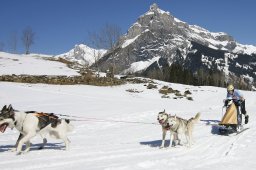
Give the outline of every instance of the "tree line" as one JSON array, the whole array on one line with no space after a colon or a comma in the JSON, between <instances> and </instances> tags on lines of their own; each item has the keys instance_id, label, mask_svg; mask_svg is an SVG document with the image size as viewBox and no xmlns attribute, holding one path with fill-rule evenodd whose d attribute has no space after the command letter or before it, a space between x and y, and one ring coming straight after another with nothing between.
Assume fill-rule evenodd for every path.
<instances>
[{"instance_id":1,"label":"tree line","mask_svg":"<svg viewBox=\"0 0 256 170\"><path fill-rule=\"evenodd\" d=\"M200 68L194 72L188 69L177 63L174 63L170 66L166 66L161 69L157 69L149 71L145 76L151 78L165 81L175 83L176 83L199 86L210 86L225 87L230 83L234 84L237 88L246 90L250 90L251 88L244 80L242 77L230 76L232 77L227 79L225 75L222 71L216 70L208 70L201 68Z\"/></svg>"}]
</instances>

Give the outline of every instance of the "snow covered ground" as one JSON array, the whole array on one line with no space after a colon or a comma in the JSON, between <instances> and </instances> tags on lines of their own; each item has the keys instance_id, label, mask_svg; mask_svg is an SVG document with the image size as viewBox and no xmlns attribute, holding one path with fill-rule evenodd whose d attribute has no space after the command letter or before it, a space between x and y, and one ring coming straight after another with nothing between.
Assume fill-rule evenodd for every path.
<instances>
[{"instance_id":1,"label":"snow covered ground","mask_svg":"<svg viewBox=\"0 0 256 170\"><path fill-rule=\"evenodd\" d=\"M42 57L52 57L50 56L36 54L24 55L15 54L11 54L3 52L0 52L0 75L9 75L14 74L19 75L23 74L34 75L65 75L69 76L76 75L80 75L76 71L71 69L66 66L66 64L54 61L51 61L43 59Z\"/></svg>"},{"instance_id":2,"label":"snow covered ground","mask_svg":"<svg viewBox=\"0 0 256 170\"><path fill-rule=\"evenodd\" d=\"M72 169L81 170L123 170L140 169L163 170L167 169L178 170L189 170L193 169L202 170L214 170L218 169L233 170L240 170L244 169L251 170L255 169L256 165L255 159L256 155L256 135L255 118L256 92L243 91L246 98L247 110L250 116L250 129L239 135L230 137L217 135L209 122L213 123L221 118L222 110L222 101L226 94L225 88L188 86L177 84L171 84L162 82L158 82L158 88L161 88L164 84L181 91L190 90L192 93L193 102L185 99L162 98L157 89L148 89L142 84L128 84L120 86L108 87L100 87L81 85L64 86L58 85L32 84L22 84L16 83L0 82L0 107L6 104L12 104L15 109L22 110L32 110L48 112L53 112L57 114L65 114L82 117L82 119L91 121L73 121L72 123L75 127L74 131L69 135L71 142L71 148L68 152L63 150L64 144L59 140L49 139L46 148L42 150L37 150L38 144L42 142L41 138L37 137L32 140L33 145L32 149L29 153L17 156L12 152L8 151L14 144L18 136L17 130L7 129L5 133L0 133L0 155L1 159L0 164L1 170L30 170L34 169L41 170L45 169L50 170L68 170ZM195 144L190 148L184 146L180 146L169 148L159 149L161 142L161 125L117 122L114 121L143 122L156 123L157 114L165 109L169 113L178 115L187 119L193 116L198 112L201 112L201 121L195 126L194 133ZM125 91L128 89L135 89L141 93L132 93ZM113 121L99 121L99 119L111 120Z\"/></svg>"}]
</instances>

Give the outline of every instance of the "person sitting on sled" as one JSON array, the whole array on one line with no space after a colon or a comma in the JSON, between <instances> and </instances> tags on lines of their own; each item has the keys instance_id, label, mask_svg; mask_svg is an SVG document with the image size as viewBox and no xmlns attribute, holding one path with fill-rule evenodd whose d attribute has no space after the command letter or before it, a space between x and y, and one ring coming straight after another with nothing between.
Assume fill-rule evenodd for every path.
<instances>
[{"instance_id":1,"label":"person sitting on sled","mask_svg":"<svg viewBox=\"0 0 256 170\"><path fill-rule=\"evenodd\" d=\"M226 100L227 102L230 98L231 99L237 104L235 105L239 104L241 108L241 113L245 115L245 124L247 124L249 120L249 116L246 113L245 105L245 101L244 97L239 90L233 88L235 87L231 84L227 86L227 96Z\"/></svg>"}]
</instances>

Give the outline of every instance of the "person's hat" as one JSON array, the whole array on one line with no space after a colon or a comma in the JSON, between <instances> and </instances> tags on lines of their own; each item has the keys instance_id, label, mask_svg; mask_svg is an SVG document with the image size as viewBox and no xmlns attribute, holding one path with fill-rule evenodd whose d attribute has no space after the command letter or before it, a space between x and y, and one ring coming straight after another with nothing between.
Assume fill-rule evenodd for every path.
<instances>
[{"instance_id":1,"label":"person's hat","mask_svg":"<svg viewBox=\"0 0 256 170\"><path fill-rule=\"evenodd\" d=\"M227 86L227 91L233 91L234 90L234 86L231 84Z\"/></svg>"}]
</instances>

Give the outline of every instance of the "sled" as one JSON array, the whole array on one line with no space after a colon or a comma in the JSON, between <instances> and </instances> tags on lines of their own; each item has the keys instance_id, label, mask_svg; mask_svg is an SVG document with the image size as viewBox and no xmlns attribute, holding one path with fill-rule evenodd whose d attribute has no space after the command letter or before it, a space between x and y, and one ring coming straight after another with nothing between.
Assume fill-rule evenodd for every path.
<instances>
[{"instance_id":1,"label":"sled","mask_svg":"<svg viewBox=\"0 0 256 170\"><path fill-rule=\"evenodd\" d=\"M222 118L222 119L219 124L219 131L220 135L228 135L234 133L238 133L241 131L243 131L243 128L241 124L242 120L242 115L239 110L239 104L234 102L235 101L230 100L226 106L227 107L226 112Z\"/></svg>"}]
</instances>

